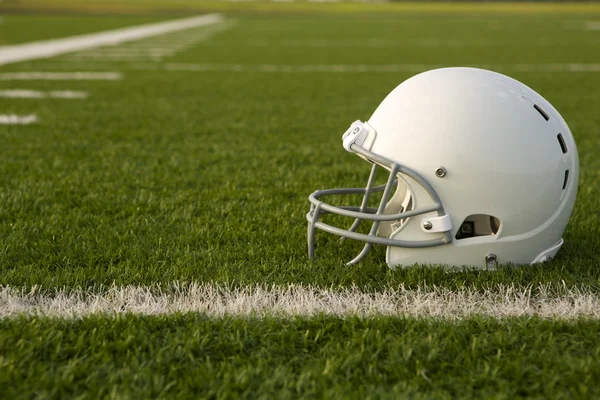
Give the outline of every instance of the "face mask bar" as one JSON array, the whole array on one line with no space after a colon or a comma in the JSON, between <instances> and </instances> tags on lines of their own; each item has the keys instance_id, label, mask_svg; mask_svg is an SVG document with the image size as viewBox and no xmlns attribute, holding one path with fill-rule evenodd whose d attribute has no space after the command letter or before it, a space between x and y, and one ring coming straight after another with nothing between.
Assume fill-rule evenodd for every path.
<instances>
[{"instance_id":1,"label":"face mask bar","mask_svg":"<svg viewBox=\"0 0 600 400\"><path fill-rule=\"evenodd\" d=\"M366 188L345 188L322 190L317 190L309 196L311 207L306 217L308 222L308 250L309 258L314 258L314 247L316 228L342 237L366 242L361 252L346 265L356 264L366 256L373 244L398 247L419 248L436 246L453 242L450 231L442 232L443 237L429 240L399 240L376 236L381 221L395 221L436 211L438 216L444 216L445 212L439 197L431 185L417 173L409 168L396 163L369 151L353 143L349 148L354 152L363 156L373 164ZM383 214L385 207L392 189L397 183L397 173L402 173L412 178L425 189L435 204L414 210L392 214ZM363 194L363 199L360 206L333 206L325 203L319 199L325 196L342 194ZM319 217L328 214L335 214L355 218L351 227L347 230L318 221ZM386 184L372 187L379 164L389 168L390 173ZM367 207L370 194L379 192L384 192L378 208ZM374 221L368 234L354 232L362 220Z\"/></svg>"}]
</instances>

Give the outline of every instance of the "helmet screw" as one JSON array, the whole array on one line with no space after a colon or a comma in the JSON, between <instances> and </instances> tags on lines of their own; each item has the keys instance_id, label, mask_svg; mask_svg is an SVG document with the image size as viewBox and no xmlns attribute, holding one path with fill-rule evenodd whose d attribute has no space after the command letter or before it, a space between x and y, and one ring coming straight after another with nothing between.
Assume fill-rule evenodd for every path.
<instances>
[{"instance_id":1,"label":"helmet screw","mask_svg":"<svg viewBox=\"0 0 600 400\"><path fill-rule=\"evenodd\" d=\"M487 255L486 256L485 258L486 264L496 264L497 262L497 257L495 254L491 253Z\"/></svg>"},{"instance_id":2,"label":"helmet screw","mask_svg":"<svg viewBox=\"0 0 600 400\"><path fill-rule=\"evenodd\" d=\"M353 134L355 134L359 132L360 130L360 128L359 127L355 127L353 131Z\"/></svg>"},{"instance_id":3,"label":"helmet screw","mask_svg":"<svg viewBox=\"0 0 600 400\"><path fill-rule=\"evenodd\" d=\"M440 166L435 171L435 175L440 178L446 176L447 172L447 171L444 167Z\"/></svg>"},{"instance_id":4,"label":"helmet screw","mask_svg":"<svg viewBox=\"0 0 600 400\"><path fill-rule=\"evenodd\" d=\"M429 230L433 227L431 222L429 221L424 221L423 223L423 227L425 230Z\"/></svg>"}]
</instances>

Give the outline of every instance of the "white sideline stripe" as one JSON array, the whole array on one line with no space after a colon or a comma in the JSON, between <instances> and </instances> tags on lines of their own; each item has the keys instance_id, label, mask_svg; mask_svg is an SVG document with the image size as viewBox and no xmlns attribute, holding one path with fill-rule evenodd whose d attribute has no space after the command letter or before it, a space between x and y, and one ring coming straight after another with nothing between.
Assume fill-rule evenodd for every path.
<instances>
[{"instance_id":1,"label":"white sideline stripe","mask_svg":"<svg viewBox=\"0 0 600 400\"><path fill-rule=\"evenodd\" d=\"M19 89L9 89L7 90L0 90L0 98L28 98L26 99L36 98L40 99L47 98L80 99L88 98L87 92L64 90L58 90L47 92L33 90Z\"/></svg>"},{"instance_id":2,"label":"white sideline stripe","mask_svg":"<svg viewBox=\"0 0 600 400\"><path fill-rule=\"evenodd\" d=\"M0 114L0 125L27 125L32 124L38 122L37 116L33 114L20 116L22 115L8 114ZM1 299L0 302L1 304ZM1 316L1 311L0 314Z\"/></svg>"},{"instance_id":3,"label":"white sideline stripe","mask_svg":"<svg viewBox=\"0 0 600 400\"><path fill-rule=\"evenodd\" d=\"M293 65L259 64L255 65L243 64L200 64L178 63L167 63L161 67L166 71L180 71L201 72L214 71L247 72L288 73L319 72L350 73L374 73L419 72L437 68L447 67L446 65L432 64L399 64L377 65L355 64L329 64ZM463 66L497 70L524 72L600 72L600 64L589 64L570 63L566 64L515 64L511 65L491 64L472 64ZM156 69L151 64L140 65L133 66L137 69Z\"/></svg>"},{"instance_id":4,"label":"white sideline stripe","mask_svg":"<svg viewBox=\"0 0 600 400\"><path fill-rule=\"evenodd\" d=\"M0 73L0 81L27 80L25 81L34 80L120 80L123 76L117 72L13 72L11 73Z\"/></svg>"},{"instance_id":5,"label":"white sideline stripe","mask_svg":"<svg viewBox=\"0 0 600 400\"><path fill-rule=\"evenodd\" d=\"M302 285L272 286L260 285L243 288L228 288L209 283L173 284L167 287L116 286L91 290L75 289L44 290L39 287L28 289L18 289L7 286L0 287L0 318L21 315L43 315L66 318L75 318L93 314L113 314L130 313L148 315L195 312L213 317L232 316L277 316L284 317L326 315L345 317L401 316L457 320L473 316L487 316L500 319L510 317L536 317L568 320L580 318L600 319L600 297L588 288L565 288L553 289L550 285L534 287L516 287L512 285L499 285L483 291L472 288L453 290L437 287L423 287L413 290L402 287L371 293L364 292L355 287L343 289L325 289Z\"/></svg>"},{"instance_id":6,"label":"white sideline stripe","mask_svg":"<svg viewBox=\"0 0 600 400\"><path fill-rule=\"evenodd\" d=\"M61 54L88 49L105 45L115 45L125 42L130 41L201 26L213 24L223 21L223 17L219 14L209 14L200 16L157 23L149 24L90 34L81 35L60 39L33 42L17 45L0 47L0 65L56 56Z\"/></svg>"}]
</instances>

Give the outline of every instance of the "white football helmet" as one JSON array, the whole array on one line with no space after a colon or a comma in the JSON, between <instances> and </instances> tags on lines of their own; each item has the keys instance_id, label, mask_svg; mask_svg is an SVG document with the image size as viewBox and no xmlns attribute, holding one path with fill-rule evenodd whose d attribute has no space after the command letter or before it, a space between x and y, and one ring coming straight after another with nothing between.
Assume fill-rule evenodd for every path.
<instances>
[{"instance_id":1,"label":"white football helmet","mask_svg":"<svg viewBox=\"0 0 600 400\"><path fill-rule=\"evenodd\" d=\"M366 255L372 244L387 245L386 259L390 268L418 263L493 268L499 263L528 264L542 262L554 256L563 243L562 235L574 206L578 185L579 166L577 149L571 132L563 118L551 104L529 87L502 74L474 68L444 68L421 73L401 83L381 103L368 122L355 121L342 136L344 148L373 164L366 188L318 190L309 196L311 207L307 215L309 257L314 255L315 230L319 229L342 237L367 242L362 251L350 264L358 262ZM320 200L326 195L364 194L362 204L357 206L333 206ZM319 216L331 213L356 219L348 230L319 221ZM374 177L379 166L391 172L386 184L374 186ZM370 232L364 235L355 231L361 220L373 221ZM368 207L369 196L375 192L384 192L377 208Z\"/></svg>"}]
</instances>

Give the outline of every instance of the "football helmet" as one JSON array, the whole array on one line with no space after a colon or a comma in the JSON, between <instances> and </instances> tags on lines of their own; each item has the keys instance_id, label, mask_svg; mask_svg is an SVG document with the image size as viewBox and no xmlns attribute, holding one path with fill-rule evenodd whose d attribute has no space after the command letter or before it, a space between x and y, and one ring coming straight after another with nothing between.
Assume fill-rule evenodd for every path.
<instances>
[{"instance_id":1,"label":"football helmet","mask_svg":"<svg viewBox=\"0 0 600 400\"><path fill-rule=\"evenodd\" d=\"M348 264L354 264L364 258L373 244L387 245L386 260L390 268L418 264L440 264L451 267L471 266L492 269L499 264L533 264L552 258L563 244L562 236L573 208L578 186L579 165L576 145L569 127L555 108L531 88L505 75L477 68L442 68L421 73L401 83L381 103L367 122L355 121L342 136L343 148L372 164L366 187L318 190L309 196L310 210L307 215L309 257L314 255L315 233L317 229L346 238L366 242L364 249ZM336 207L323 201L328 195L363 194L362 204ZM348 230L326 223L319 218L326 214L337 214L354 220ZM380 167L390 172L387 183L374 185L376 173ZM369 233L356 232L361 221L372 221ZM382 193L378 207L369 207L369 199L375 193Z\"/></svg>"}]
</instances>

